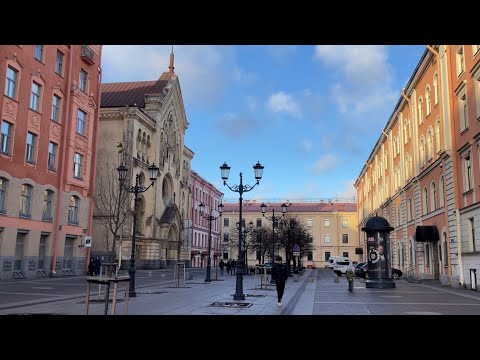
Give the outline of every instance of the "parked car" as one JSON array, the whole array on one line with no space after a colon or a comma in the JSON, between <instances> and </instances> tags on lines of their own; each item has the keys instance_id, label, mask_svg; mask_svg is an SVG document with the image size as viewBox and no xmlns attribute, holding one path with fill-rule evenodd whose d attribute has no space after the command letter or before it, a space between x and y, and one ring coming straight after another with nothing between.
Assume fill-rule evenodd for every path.
<instances>
[{"instance_id":1,"label":"parked car","mask_svg":"<svg viewBox=\"0 0 480 360\"><path fill-rule=\"evenodd\" d=\"M339 276L343 275L341 274L346 274L347 271L350 265L350 261L339 261L341 262L336 262L333 268L333 271Z\"/></svg>"}]
</instances>

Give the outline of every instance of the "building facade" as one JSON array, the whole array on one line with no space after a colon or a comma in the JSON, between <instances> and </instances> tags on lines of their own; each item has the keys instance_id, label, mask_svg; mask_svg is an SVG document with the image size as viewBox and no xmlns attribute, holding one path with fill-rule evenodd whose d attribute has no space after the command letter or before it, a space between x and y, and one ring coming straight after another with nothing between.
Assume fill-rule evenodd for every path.
<instances>
[{"instance_id":1,"label":"building facade","mask_svg":"<svg viewBox=\"0 0 480 360\"><path fill-rule=\"evenodd\" d=\"M365 234L361 229L371 216L381 216L387 219L394 229L390 234L390 256L393 266L401 269L410 277L418 279L439 279L444 285L459 286L471 286L471 281L465 279L471 268L480 272L480 262L476 253L479 244L474 235L479 232L479 218L475 227L478 204L475 194L475 179L479 182L478 138L479 130L478 121L480 92L478 86L478 46L456 45L428 45L407 85L402 91L395 108L355 183L358 194L359 236L361 244L366 251ZM468 258L467 264L462 260Z\"/></svg>"},{"instance_id":2,"label":"building facade","mask_svg":"<svg viewBox=\"0 0 480 360\"><path fill-rule=\"evenodd\" d=\"M349 203L327 200L315 202L292 202L286 201L287 211L284 217L297 217L313 238L313 250L300 260L305 266L318 267L327 267L329 256L347 256L353 261L358 261L358 255L355 254L355 250L358 246L357 219L357 203ZM234 236L239 218L239 203L224 203L224 211L221 230L222 234L223 252L222 259L238 259L238 237ZM242 209L242 216L244 225L252 222L254 228L265 227L273 232L273 220L269 220L263 216L261 206L262 200L245 200ZM272 216L274 209L275 217L281 216L282 212L281 203L273 202L264 202L267 206L265 216ZM257 263L257 254L247 251L247 266L252 266Z\"/></svg>"},{"instance_id":3,"label":"building facade","mask_svg":"<svg viewBox=\"0 0 480 360\"><path fill-rule=\"evenodd\" d=\"M0 177L0 278L4 279L58 275L85 274L88 248L83 247L85 236L91 235L92 230L93 198L98 127L101 72L100 68L102 47L98 45L6 45L0 47L0 85L5 92L0 99L1 120Z\"/></svg>"},{"instance_id":4,"label":"building facade","mask_svg":"<svg viewBox=\"0 0 480 360\"><path fill-rule=\"evenodd\" d=\"M203 178L195 171L191 171L191 209L192 219L191 238L192 240L190 254L190 267L207 267L209 249L210 221L208 220L210 215L212 216L211 227L211 238L210 249L211 267L216 266L220 260L222 252L220 237L221 233L221 217L219 217L218 207L221 203L224 194ZM202 216L199 206L200 202L205 205L204 216Z\"/></svg>"},{"instance_id":5,"label":"building facade","mask_svg":"<svg viewBox=\"0 0 480 360\"><path fill-rule=\"evenodd\" d=\"M164 72L158 80L134 82L108 83L102 84L99 133L102 140L98 148L97 185L97 198L108 190L114 204L118 204L119 183L116 177L116 169L121 165L126 166L129 174L127 187L135 186L137 175L141 187L146 188L151 184L148 167L153 164L159 167L160 173L152 187L138 195L137 206L135 210L132 195L120 202L121 214L125 214L125 219L115 235L105 224L104 219L116 216L110 210L113 206L97 206L94 217L95 223L92 244L92 252L96 255L109 255L114 245L116 256L128 269L132 245L133 223L133 216L136 212L137 225L135 230L136 246L136 268L167 268L179 261L188 261L190 257L184 237L186 224L190 218L190 165L194 153L184 145L185 134L188 124L182 98L179 80L174 71L172 53L168 72Z\"/></svg>"}]
</instances>

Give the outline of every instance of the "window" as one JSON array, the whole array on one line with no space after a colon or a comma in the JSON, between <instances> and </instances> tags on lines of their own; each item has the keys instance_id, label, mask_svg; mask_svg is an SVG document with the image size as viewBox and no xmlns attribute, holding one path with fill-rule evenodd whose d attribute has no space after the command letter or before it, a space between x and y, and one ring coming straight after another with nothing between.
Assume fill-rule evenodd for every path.
<instances>
[{"instance_id":1,"label":"window","mask_svg":"<svg viewBox=\"0 0 480 360\"><path fill-rule=\"evenodd\" d=\"M330 226L330 219L324 219L324 227L329 228Z\"/></svg>"},{"instance_id":2,"label":"window","mask_svg":"<svg viewBox=\"0 0 480 360\"><path fill-rule=\"evenodd\" d=\"M426 90L425 96L426 108L426 114L427 116L430 115L431 111L431 90L429 85L427 85Z\"/></svg>"},{"instance_id":3,"label":"window","mask_svg":"<svg viewBox=\"0 0 480 360\"><path fill-rule=\"evenodd\" d=\"M52 207L53 195L53 191L49 190L45 190L47 191L44 191L44 198L43 211L42 220L47 221L52 221Z\"/></svg>"},{"instance_id":4,"label":"window","mask_svg":"<svg viewBox=\"0 0 480 360\"><path fill-rule=\"evenodd\" d=\"M466 94L465 91L465 87L464 87L461 94L459 94L458 99L459 112L460 122L460 132L462 132L467 129L468 129L469 125L468 115L467 100Z\"/></svg>"},{"instance_id":5,"label":"window","mask_svg":"<svg viewBox=\"0 0 480 360\"><path fill-rule=\"evenodd\" d=\"M307 254L307 261L313 261L313 253L312 251L308 251Z\"/></svg>"},{"instance_id":6,"label":"window","mask_svg":"<svg viewBox=\"0 0 480 360\"><path fill-rule=\"evenodd\" d=\"M80 71L80 78L79 87L81 91L86 92L87 88L87 71L86 73L83 69L81 70Z\"/></svg>"},{"instance_id":7,"label":"window","mask_svg":"<svg viewBox=\"0 0 480 360\"><path fill-rule=\"evenodd\" d=\"M14 271L21 271L22 269L22 265L24 253L24 245L25 233L17 233L17 237L15 245L15 256L13 268Z\"/></svg>"},{"instance_id":8,"label":"window","mask_svg":"<svg viewBox=\"0 0 480 360\"><path fill-rule=\"evenodd\" d=\"M418 101L418 119L419 125L423 123L423 101L421 97L420 97Z\"/></svg>"},{"instance_id":9,"label":"window","mask_svg":"<svg viewBox=\"0 0 480 360\"><path fill-rule=\"evenodd\" d=\"M480 119L480 67L473 75L474 83L475 95L476 111L477 119Z\"/></svg>"},{"instance_id":10,"label":"window","mask_svg":"<svg viewBox=\"0 0 480 360\"><path fill-rule=\"evenodd\" d=\"M426 187L424 187L423 192L423 196L422 201L423 199L423 213L424 215L428 213L428 192Z\"/></svg>"},{"instance_id":11,"label":"window","mask_svg":"<svg viewBox=\"0 0 480 360\"><path fill-rule=\"evenodd\" d=\"M8 180L4 178L0 178L0 214L5 214L6 210L5 206L6 200L6 193L8 184Z\"/></svg>"},{"instance_id":12,"label":"window","mask_svg":"<svg viewBox=\"0 0 480 360\"><path fill-rule=\"evenodd\" d=\"M31 215L31 200L33 187L32 186L27 184L23 184L22 187L21 195L20 200L20 216L25 217L30 217Z\"/></svg>"},{"instance_id":13,"label":"window","mask_svg":"<svg viewBox=\"0 0 480 360\"><path fill-rule=\"evenodd\" d=\"M34 82L32 82L32 86L31 97L30 107L31 109L36 111L39 112L40 108L40 98L41 86L38 84Z\"/></svg>"},{"instance_id":14,"label":"window","mask_svg":"<svg viewBox=\"0 0 480 360\"><path fill-rule=\"evenodd\" d=\"M71 224L78 224L78 218L79 202L79 198L75 196L70 196L69 204L68 217L68 223Z\"/></svg>"},{"instance_id":15,"label":"window","mask_svg":"<svg viewBox=\"0 0 480 360\"><path fill-rule=\"evenodd\" d=\"M64 55L61 51L57 50L56 61L55 68L55 72L60 75L63 75L63 65Z\"/></svg>"},{"instance_id":16,"label":"window","mask_svg":"<svg viewBox=\"0 0 480 360\"><path fill-rule=\"evenodd\" d=\"M430 127L427 133L427 156L428 160L431 160L433 157L433 136Z\"/></svg>"},{"instance_id":17,"label":"window","mask_svg":"<svg viewBox=\"0 0 480 360\"><path fill-rule=\"evenodd\" d=\"M229 259L229 255L228 252L224 252L223 255L223 259L225 260Z\"/></svg>"},{"instance_id":18,"label":"window","mask_svg":"<svg viewBox=\"0 0 480 360\"><path fill-rule=\"evenodd\" d=\"M48 170L55 171L56 171L56 160L57 148L57 144L50 142L49 144L48 163Z\"/></svg>"},{"instance_id":19,"label":"window","mask_svg":"<svg viewBox=\"0 0 480 360\"><path fill-rule=\"evenodd\" d=\"M44 270L45 264L46 249L47 235L41 235L39 245L39 249L37 265L37 269L40 270Z\"/></svg>"},{"instance_id":20,"label":"window","mask_svg":"<svg viewBox=\"0 0 480 360\"><path fill-rule=\"evenodd\" d=\"M420 155L420 163L421 167L424 167L426 163L425 156L425 145L423 137L422 137L420 141L420 149L419 147Z\"/></svg>"},{"instance_id":21,"label":"window","mask_svg":"<svg viewBox=\"0 0 480 360\"><path fill-rule=\"evenodd\" d=\"M440 177L439 186L439 207L443 207L444 205L444 180L443 176Z\"/></svg>"},{"instance_id":22,"label":"window","mask_svg":"<svg viewBox=\"0 0 480 360\"><path fill-rule=\"evenodd\" d=\"M76 128L77 133L82 134L80 135L85 135L85 126L86 114L84 111L80 110L78 110L77 115L77 130Z\"/></svg>"},{"instance_id":23,"label":"window","mask_svg":"<svg viewBox=\"0 0 480 360\"><path fill-rule=\"evenodd\" d=\"M80 179L82 178L82 171L83 159L83 155L79 154L80 153L75 153L74 156L74 177Z\"/></svg>"},{"instance_id":24,"label":"window","mask_svg":"<svg viewBox=\"0 0 480 360\"><path fill-rule=\"evenodd\" d=\"M461 75L464 71L464 55L463 46L460 46L456 54L456 63L457 77Z\"/></svg>"},{"instance_id":25,"label":"window","mask_svg":"<svg viewBox=\"0 0 480 360\"><path fill-rule=\"evenodd\" d=\"M435 144L437 153L439 153L441 151L440 126L440 120L438 116L436 121L435 128Z\"/></svg>"},{"instance_id":26,"label":"window","mask_svg":"<svg viewBox=\"0 0 480 360\"><path fill-rule=\"evenodd\" d=\"M342 234L342 243L344 244L348 244L348 234Z\"/></svg>"},{"instance_id":27,"label":"window","mask_svg":"<svg viewBox=\"0 0 480 360\"><path fill-rule=\"evenodd\" d=\"M348 219L342 219L342 228L348 228L349 224L348 226Z\"/></svg>"},{"instance_id":28,"label":"window","mask_svg":"<svg viewBox=\"0 0 480 360\"><path fill-rule=\"evenodd\" d=\"M2 123L1 132L1 147L0 151L5 154L10 155L11 153L11 141L13 129L13 125L8 122L4 120Z\"/></svg>"},{"instance_id":29,"label":"window","mask_svg":"<svg viewBox=\"0 0 480 360\"><path fill-rule=\"evenodd\" d=\"M223 219L224 221L224 225L222 226L226 227L229 227L229 218L225 218Z\"/></svg>"},{"instance_id":30,"label":"window","mask_svg":"<svg viewBox=\"0 0 480 360\"><path fill-rule=\"evenodd\" d=\"M469 239L472 249L473 252L476 252L475 237L474 218L469 218L468 220L469 232L470 234Z\"/></svg>"},{"instance_id":31,"label":"window","mask_svg":"<svg viewBox=\"0 0 480 360\"><path fill-rule=\"evenodd\" d=\"M411 198L408 199L407 216L407 221L411 221L413 218L412 206L412 202Z\"/></svg>"},{"instance_id":32,"label":"window","mask_svg":"<svg viewBox=\"0 0 480 360\"><path fill-rule=\"evenodd\" d=\"M52 106L52 110L51 119L57 122L59 122L60 116L61 98L59 96L55 95L53 95Z\"/></svg>"},{"instance_id":33,"label":"window","mask_svg":"<svg viewBox=\"0 0 480 360\"><path fill-rule=\"evenodd\" d=\"M434 102L436 106L438 103L438 74L436 73L435 72L433 81L434 93Z\"/></svg>"},{"instance_id":34,"label":"window","mask_svg":"<svg viewBox=\"0 0 480 360\"><path fill-rule=\"evenodd\" d=\"M437 197L436 190L436 186L435 182L432 182L430 188L430 199L431 211L437 210L436 209L436 195Z\"/></svg>"},{"instance_id":35,"label":"window","mask_svg":"<svg viewBox=\"0 0 480 360\"><path fill-rule=\"evenodd\" d=\"M26 161L30 163L34 163L35 161L35 150L37 135L30 132L27 132L27 136L26 155Z\"/></svg>"},{"instance_id":36,"label":"window","mask_svg":"<svg viewBox=\"0 0 480 360\"><path fill-rule=\"evenodd\" d=\"M312 227L313 225L313 219L307 219L306 222L307 227Z\"/></svg>"},{"instance_id":37,"label":"window","mask_svg":"<svg viewBox=\"0 0 480 360\"><path fill-rule=\"evenodd\" d=\"M256 221L256 227L258 228L262 226L262 220L261 218L257 218Z\"/></svg>"},{"instance_id":38,"label":"window","mask_svg":"<svg viewBox=\"0 0 480 360\"><path fill-rule=\"evenodd\" d=\"M16 99L16 87L18 76L18 71L13 68L9 66L8 66L7 70L7 74L5 86L5 95L13 99Z\"/></svg>"},{"instance_id":39,"label":"window","mask_svg":"<svg viewBox=\"0 0 480 360\"><path fill-rule=\"evenodd\" d=\"M472 177L472 166L471 162L470 153L468 155L464 157L463 162L463 166L464 186L464 192L466 192L472 189L473 188Z\"/></svg>"},{"instance_id":40,"label":"window","mask_svg":"<svg viewBox=\"0 0 480 360\"><path fill-rule=\"evenodd\" d=\"M348 258L349 257L349 253L347 252L343 252L343 255L341 256L346 257Z\"/></svg>"},{"instance_id":41,"label":"window","mask_svg":"<svg viewBox=\"0 0 480 360\"><path fill-rule=\"evenodd\" d=\"M331 252L325 252L324 261L328 261L331 255Z\"/></svg>"},{"instance_id":42,"label":"window","mask_svg":"<svg viewBox=\"0 0 480 360\"><path fill-rule=\"evenodd\" d=\"M331 243L331 239L330 234L325 234L324 237L324 243Z\"/></svg>"},{"instance_id":43,"label":"window","mask_svg":"<svg viewBox=\"0 0 480 360\"><path fill-rule=\"evenodd\" d=\"M35 52L34 56L38 61L43 62L44 45L36 45L35 48Z\"/></svg>"},{"instance_id":44,"label":"window","mask_svg":"<svg viewBox=\"0 0 480 360\"><path fill-rule=\"evenodd\" d=\"M229 242L229 233L224 233L223 236L223 242Z\"/></svg>"}]
</instances>

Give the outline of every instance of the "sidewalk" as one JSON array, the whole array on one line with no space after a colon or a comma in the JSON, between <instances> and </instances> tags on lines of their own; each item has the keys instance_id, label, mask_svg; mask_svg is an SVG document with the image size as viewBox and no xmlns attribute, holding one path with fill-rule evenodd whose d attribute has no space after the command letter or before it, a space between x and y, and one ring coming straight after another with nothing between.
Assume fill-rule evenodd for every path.
<instances>
[{"instance_id":1,"label":"sidewalk","mask_svg":"<svg viewBox=\"0 0 480 360\"><path fill-rule=\"evenodd\" d=\"M297 280L291 276L287 282L283 299L282 306L278 306L276 293L274 285L267 284L267 289L260 287L260 275L249 275L243 276L243 292L245 296L245 301L234 301L233 296L236 290L236 276L225 275L222 279L206 283L201 279L187 280L185 284L180 283L180 287L173 287L172 283L159 283L136 289L137 297L130 298L128 306L128 315L301 315L312 314L315 294L315 279L312 275L314 270L309 269ZM69 300L60 301L17 308L13 310L0 310L0 314L43 314L84 315L86 310L85 299L78 298ZM118 290L118 302L116 308L116 315L123 315L125 311L125 304L124 297L127 289L126 285L121 283ZM101 302L91 302L89 308L89 315L103 315L105 303ZM97 291L91 294L91 299L97 299ZM109 304L109 314L111 314L112 304Z\"/></svg>"}]
</instances>

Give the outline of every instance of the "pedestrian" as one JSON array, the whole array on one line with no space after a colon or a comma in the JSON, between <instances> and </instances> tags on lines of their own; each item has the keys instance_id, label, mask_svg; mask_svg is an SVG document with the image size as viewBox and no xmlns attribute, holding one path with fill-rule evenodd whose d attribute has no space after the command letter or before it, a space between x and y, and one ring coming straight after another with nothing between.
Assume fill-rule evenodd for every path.
<instances>
[{"instance_id":1,"label":"pedestrian","mask_svg":"<svg viewBox=\"0 0 480 360\"><path fill-rule=\"evenodd\" d=\"M346 273L346 277L348 282L348 290L349 292L353 292L353 284L355 276L354 272L351 267L349 267Z\"/></svg>"},{"instance_id":2,"label":"pedestrian","mask_svg":"<svg viewBox=\"0 0 480 360\"><path fill-rule=\"evenodd\" d=\"M94 276L94 266L95 264L94 259L95 258L91 257L89 262L88 269L88 275L90 276Z\"/></svg>"},{"instance_id":3,"label":"pedestrian","mask_svg":"<svg viewBox=\"0 0 480 360\"><path fill-rule=\"evenodd\" d=\"M94 262L94 270L95 276L99 276L101 272L101 268L102 264L101 260L99 256L97 256Z\"/></svg>"},{"instance_id":4,"label":"pedestrian","mask_svg":"<svg viewBox=\"0 0 480 360\"><path fill-rule=\"evenodd\" d=\"M275 259L275 262L272 267L271 274L272 280L276 281L275 282L278 302L278 306L281 306L285 288L285 283L288 277L288 271L286 265L282 263L282 257L278 255Z\"/></svg>"},{"instance_id":5,"label":"pedestrian","mask_svg":"<svg viewBox=\"0 0 480 360\"><path fill-rule=\"evenodd\" d=\"M219 263L220 272L220 276L223 276L224 275L224 271L225 263L222 258Z\"/></svg>"}]
</instances>

